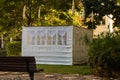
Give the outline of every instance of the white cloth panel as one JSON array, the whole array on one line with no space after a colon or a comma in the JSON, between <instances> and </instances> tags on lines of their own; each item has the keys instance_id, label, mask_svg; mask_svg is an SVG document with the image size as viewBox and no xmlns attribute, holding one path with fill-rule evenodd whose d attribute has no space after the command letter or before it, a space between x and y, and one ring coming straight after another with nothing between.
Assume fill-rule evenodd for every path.
<instances>
[{"instance_id":1,"label":"white cloth panel","mask_svg":"<svg viewBox=\"0 0 120 80\"><path fill-rule=\"evenodd\" d=\"M34 56L36 60L36 63L39 64L53 64L68 65L72 65L72 41L73 43L72 34L73 26L67 26L61 27L61 26L59 27L23 27L22 38L22 56Z\"/></svg>"}]
</instances>

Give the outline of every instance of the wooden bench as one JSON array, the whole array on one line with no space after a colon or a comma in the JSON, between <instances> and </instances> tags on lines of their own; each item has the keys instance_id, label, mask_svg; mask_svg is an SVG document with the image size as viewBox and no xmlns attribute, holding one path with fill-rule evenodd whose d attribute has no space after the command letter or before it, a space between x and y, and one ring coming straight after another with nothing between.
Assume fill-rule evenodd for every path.
<instances>
[{"instance_id":1,"label":"wooden bench","mask_svg":"<svg viewBox=\"0 0 120 80\"><path fill-rule=\"evenodd\" d=\"M0 71L4 71L9 72L7 71L16 72L28 72L30 77L30 80L34 80L34 73L36 72L43 71L43 69L38 70L36 69L36 65L35 58L33 57L21 56L23 57L17 57L13 56L15 57L0 57Z\"/></svg>"}]
</instances>

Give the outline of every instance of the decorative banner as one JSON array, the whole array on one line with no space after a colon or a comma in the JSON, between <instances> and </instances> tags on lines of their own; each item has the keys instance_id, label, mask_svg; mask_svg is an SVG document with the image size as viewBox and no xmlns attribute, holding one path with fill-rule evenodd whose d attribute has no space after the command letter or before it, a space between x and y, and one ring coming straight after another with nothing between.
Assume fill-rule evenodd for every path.
<instances>
[{"instance_id":1,"label":"decorative banner","mask_svg":"<svg viewBox=\"0 0 120 80\"><path fill-rule=\"evenodd\" d=\"M66 33L66 31L64 30L60 30L59 29L58 34L62 37L60 38L62 45L65 45L65 41L64 37Z\"/></svg>"},{"instance_id":2,"label":"decorative banner","mask_svg":"<svg viewBox=\"0 0 120 80\"><path fill-rule=\"evenodd\" d=\"M52 46L54 41L56 41L52 38L55 36L56 32L56 30L50 30L49 29L48 34L51 38L50 43L51 41L51 44Z\"/></svg>"},{"instance_id":3,"label":"decorative banner","mask_svg":"<svg viewBox=\"0 0 120 80\"><path fill-rule=\"evenodd\" d=\"M35 32L33 31L28 31L28 41L27 39L28 43L28 44L33 45L35 45Z\"/></svg>"},{"instance_id":4,"label":"decorative banner","mask_svg":"<svg viewBox=\"0 0 120 80\"><path fill-rule=\"evenodd\" d=\"M27 43L30 45L66 45L67 43L67 32L66 28L64 29L65 28L59 29L61 28L54 28L56 29L48 28L50 29L44 28L46 29L42 29L30 30L27 31Z\"/></svg>"},{"instance_id":5,"label":"decorative banner","mask_svg":"<svg viewBox=\"0 0 120 80\"><path fill-rule=\"evenodd\" d=\"M43 39L46 35L46 31L44 30L41 30L37 31L38 38L37 36L38 43L39 45L43 45L45 42L45 40Z\"/></svg>"},{"instance_id":6,"label":"decorative banner","mask_svg":"<svg viewBox=\"0 0 120 80\"><path fill-rule=\"evenodd\" d=\"M39 36L43 36L41 37L45 36L46 32L46 30L39 30L38 32Z\"/></svg>"}]
</instances>

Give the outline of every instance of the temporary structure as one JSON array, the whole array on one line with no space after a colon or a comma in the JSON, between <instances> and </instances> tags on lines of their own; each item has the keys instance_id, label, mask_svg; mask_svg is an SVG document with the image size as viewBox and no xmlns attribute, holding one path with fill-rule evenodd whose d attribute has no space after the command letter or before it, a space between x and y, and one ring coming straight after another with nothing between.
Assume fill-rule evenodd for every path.
<instances>
[{"instance_id":1,"label":"temporary structure","mask_svg":"<svg viewBox=\"0 0 120 80\"><path fill-rule=\"evenodd\" d=\"M87 46L85 42L88 41L90 41L92 38L92 30L85 29L85 28L69 26L53 26L55 27L47 26L41 26L37 27L23 27L22 34L22 56L35 56L36 62L38 64L52 64L67 65L78 64L85 63L87 60Z\"/></svg>"}]
</instances>

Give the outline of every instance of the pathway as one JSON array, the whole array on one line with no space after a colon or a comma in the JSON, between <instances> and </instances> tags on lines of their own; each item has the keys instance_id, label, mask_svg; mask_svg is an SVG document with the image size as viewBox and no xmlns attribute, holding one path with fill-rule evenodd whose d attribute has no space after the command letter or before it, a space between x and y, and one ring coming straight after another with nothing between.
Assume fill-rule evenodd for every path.
<instances>
[{"instance_id":1,"label":"pathway","mask_svg":"<svg viewBox=\"0 0 120 80\"><path fill-rule=\"evenodd\" d=\"M92 75L85 75L83 76L79 74L53 74L39 73L35 73L34 79L37 80L103 80L99 77L96 77ZM25 73L20 73L14 72L16 73L11 72L13 73L7 72L0 72L0 80L29 80L29 75Z\"/></svg>"}]
</instances>

